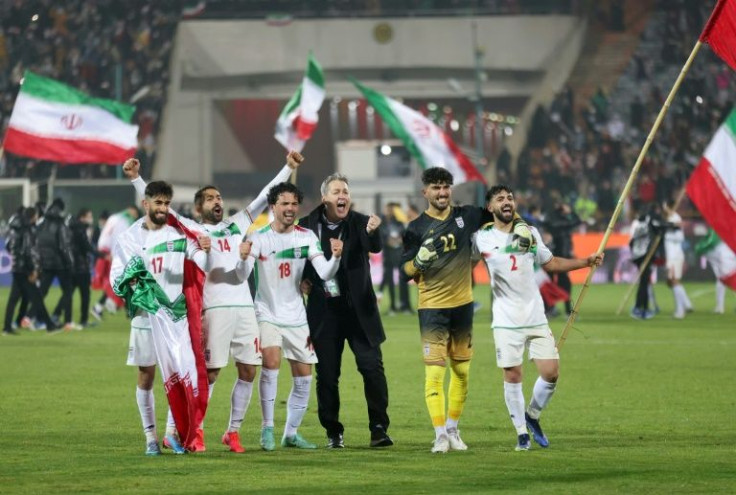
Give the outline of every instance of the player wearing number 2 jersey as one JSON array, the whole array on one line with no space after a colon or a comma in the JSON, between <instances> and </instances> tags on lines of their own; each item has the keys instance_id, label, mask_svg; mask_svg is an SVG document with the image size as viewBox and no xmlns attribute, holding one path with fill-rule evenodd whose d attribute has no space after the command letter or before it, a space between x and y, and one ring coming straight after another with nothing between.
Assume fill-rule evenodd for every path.
<instances>
[{"instance_id":1,"label":"player wearing number 2 jersey","mask_svg":"<svg viewBox=\"0 0 736 495\"><path fill-rule=\"evenodd\" d=\"M496 220L492 223L485 225L474 238L474 249L479 252L489 271L493 296L492 325L496 351L497 365L504 369L504 392L506 404L518 436L517 450L528 450L530 446L529 429L538 445L546 448L549 443L539 424L539 415L553 395L558 377L559 358L554 339L545 316L543 301L535 280L534 263L539 264L547 272L566 272L585 267L601 264L604 255L594 254L585 259L570 259L555 257L543 243L539 234L534 227L530 229L536 241L529 251L519 250L514 241L512 230L515 211L515 204L512 190L508 186L498 185L491 188L486 195L487 207ZM522 388L522 371L523 353L526 346L529 350L529 356L535 363L540 375L534 387L532 399L526 412Z\"/></svg>"},{"instance_id":2,"label":"player wearing number 2 jersey","mask_svg":"<svg viewBox=\"0 0 736 495\"><path fill-rule=\"evenodd\" d=\"M258 343L259 331L249 287L237 276L236 267L240 259L238 246L253 221L266 206L268 189L273 186L288 179L292 171L297 168L304 158L298 152L290 152L287 156L287 163L277 175L246 208L227 218L223 219L224 207L220 193L215 186L206 186L197 191L194 198L195 211L201 216L202 225L187 218L176 216L189 229L205 230L212 238L211 262L212 268L206 277L203 294L203 318L202 325L205 338L205 355L211 395L220 370L227 365L229 353L233 357L238 373L231 395L231 410L228 428L221 440L234 452L245 452L239 440L239 431L251 397L257 365L261 365L261 356ZM138 176L138 160L128 160L123 168L140 195L146 183ZM205 450L202 427L198 432L197 451Z\"/></svg>"},{"instance_id":3,"label":"player wearing number 2 jersey","mask_svg":"<svg viewBox=\"0 0 736 495\"><path fill-rule=\"evenodd\" d=\"M256 314L259 323L263 361L259 385L262 413L261 447L265 450L275 449L274 433L274 409L282 348L285 358L289 361L293 378L293 384L287 404L287 418L281 446L307 449L313 449L317 446L305 440L297 431L306 412L312 380L311 367L317 360L311 341L300 285L306 261L310 261L320 277L324 280L332 279L338 271L343 242L334 238L331 243L332 258L327 262L322 251L319 239L312 231L295 225L303 195L294 184L282 183L272 187L268 194L268 201L275 220L251 236L244 246L250 244L250 252L241 251L241 256L247 255L247 261L240 263L242 278L246 277L255 265L256 293L255 298Z\"/></svg>"}]
</instances>

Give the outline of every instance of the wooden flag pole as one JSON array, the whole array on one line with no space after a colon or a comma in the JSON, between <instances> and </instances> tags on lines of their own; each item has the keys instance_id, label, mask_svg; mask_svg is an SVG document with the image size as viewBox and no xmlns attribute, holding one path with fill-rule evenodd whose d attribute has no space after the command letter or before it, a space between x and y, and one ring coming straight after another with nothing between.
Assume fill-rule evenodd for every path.
<instances>
[{"instance_id":1,"label":"wooden flag pole","mask_svg":"<svg viewBox=\"0 0 736 495\"><path fill-rule=\"evenodd\" d=\"M616 312L617 316L621 314L625 306L630 298L646 267L653 257L663 237L663 233L659 233L655 238L639 269L637 276L632 281L627 291ZM673 205L673 211L677 210L685 195L686 191L686 187L684 184L676 200Z\"/></svg>"},{"instance_id":2,"label":"wooden flag pole","mask_svg":"<svg viewBox=\"0 0 736 495\"><path fill-rule=\"evenodd\" d=\"M669 108L672 101L702 45L702 41L697 41L663 105L645 142L623 190L603 238L598 249L597 253L602 253L608 241L625 202L643 161L656 134ZM595 268L591 267L580 293L578 296L564 328L557 342L557 349L561 350L574 323L580 307L589 287Z\"/></svg>"}]
</instances>

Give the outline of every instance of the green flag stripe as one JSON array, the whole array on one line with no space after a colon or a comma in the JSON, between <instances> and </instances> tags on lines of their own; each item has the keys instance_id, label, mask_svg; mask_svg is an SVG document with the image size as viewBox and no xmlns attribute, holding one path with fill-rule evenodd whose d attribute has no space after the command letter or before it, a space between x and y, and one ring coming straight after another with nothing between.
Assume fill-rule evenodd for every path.
<instances>
[{"instance_id":1,"label":"green flag stripe","mask_svg":"<svg viewBox=\"0 0 736 495\"><path fill-rule=\"evenodd\" d=\"M319 87L324 88L324 78L322 68L316 60L311 53L309 55L307 68L306 73L306 77Z\"/></svg>"},{"instance_id":2,"label":"green flag stripe","mask_svg":"<svg viewBox=\"0 0 736 495\"><path fill-rule=\"evenodd\" d=\"M135 111L134 106L112 100L92 97L80 91L55 80L43 77L27 70L24 75L21 91L30 96L48 101L71 105L84 105L98 107L106 110L127 123L131 123L132 118Z\"/></svg>"},{"instance_id":3,"label":"green flag stripe","mask_svg":"<svg viewBox=\"0 0 736 495\"><path fill-rule=\"evenodd\" d=\"M356 80L350 79L363 94L367 100L379 114L389 127L394 134L402 141L408 150L424 170L428 167L423 156L412 137L404 127L400 120L394 113L391 108L387 98L382 94L363 85Z\"/></svg>"},{"instance_id":4,"label":"green flag stripe","mask_svg":"<svg viewBox=\"0 0 736 495\"><path fill-rule=\"evenodd\" d=\"M186 252L187 243L186 239L178 239L172 242L167 242L161 243L149 249L148 252L154 254L168 252ZM171 246L171 248L168 247Z\"/></svg>"},{"instance_id":5,"label":"green flag stripe","mask_svg":"<svg viewBox=\"0 0 736 495\"><path fill-rule=\"evenodd\" d=\"M239 227L233 223L224 229L216 231L210 232L209 236L217 238L224 237L241 234Z\"/></svg>"}]
</instances>

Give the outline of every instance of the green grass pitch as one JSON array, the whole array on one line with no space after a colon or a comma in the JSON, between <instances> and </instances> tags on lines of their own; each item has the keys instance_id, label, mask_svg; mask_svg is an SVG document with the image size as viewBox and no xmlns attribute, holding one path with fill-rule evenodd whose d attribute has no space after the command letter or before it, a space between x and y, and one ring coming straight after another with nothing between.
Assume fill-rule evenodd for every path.
<instances>
[{"instance_id":1,"label":"green grass pitch","mask_svg":"<svg viewBox=\"0 0 736 495\"><path fill-rule=\"evenodd\" d=\"M367 414L360 381L350 350L346 350L343 367L341 417L346 426L344 451L297 451L281 449L268 453L259 450L260 406L255 392L241 432L246 454L231 454L219 441L228 420L234 369L231 364L220 374L205 422L207 453L147 458L135 398L136 369L125 366L129 328L122 314L107 318L102 326L89 330L53 335L23 331L21 336L0 338L0 493L351 493L532 493L587 494L610 493L736 493L736 312L736 296L728 294L726 315L713 315L714 297L713 284L687 285L696 310L683 321L672 320L672 293L661 283L655 288L663 312L648 322L613 315L626 288L612 285L592 287L561 355L561 376L557 392L541 419L552 446L527 452L514 452L516 437L504 405L501 371L495 367L487 287L476 287L476 297L484 306L476 316L469 398L459 427L470 450L439 455L430 454L433 432L423 399L424 379L416 316L383 317L388 339L383 348L390 393L391 434L397 445L380 451L368 448ZM317 418L314 391L301 432L308 439L324 445L325 439ZM290 383L289 370L283 364L276 409L276 433L281 435ZM159 431L163 430L166 412L164 391L157 377L156 394ZM527 401L536 375L527 364L524 390ZM565 322L560 317L550 323L558 336ZM0 291L0 308L4 314L8 289Z\"/></svg>"}]
</instances>

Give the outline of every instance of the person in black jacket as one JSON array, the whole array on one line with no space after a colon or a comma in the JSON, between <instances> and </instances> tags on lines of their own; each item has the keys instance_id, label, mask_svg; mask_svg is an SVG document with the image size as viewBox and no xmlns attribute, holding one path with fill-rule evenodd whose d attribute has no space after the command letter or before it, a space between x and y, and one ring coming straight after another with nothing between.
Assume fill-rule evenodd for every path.
<instances>
[{"instance_id":1,"label":"person in black jacket","mask_svg":"<svg viewBox=\"0 0 736 495\"><path fill-rule=\"evenodd\" d=\"M71 243L73 259L73 268L71 272L72 282L72 298L75 289L79 289L81 298L79 326L84 327L89 326L88 320L90 301L91 267L91 257L98 253L91 243L87 232L93 222L93 214L89 208L81 208L76 217L70 216L67 221L71 234ZM59 320L63 308L61 299L53 312L55 319Z\"/></svg>"},{"instance_id":2,"label":"person in black jacket","mask_svg":"<svg viewBox=\"0 0 736 495\"><path fill-rule=\"evenodd\" d=\"M329 448L342 448L344 427L339 420L340 397L339 388L342 354L346 340L354 354L358 370L363 378L371 434L370 447L392 446L393 442L387 433L390 422L387 410L389 398L380 345L386 339L370 275L369 253L378 253L382 246L379 228L381 221L377 215L368 216L352 210L347 176L332 173L321 184L322 204L301 220L299 224L314 231L320 240L326 257L330 256L330 239L341 239L344 244L340 266L335 279L323 282L309 263L305 271L303 287L308 292L307 315L311 337L319 361L316 366L316 386L319 419L327 434Z\"/></svg>"},{"instance_id":3,"label":"person in black jacket","mask_svg":"<svg viewBox=\"0 0 736 495\"><path fill-rule=\"evenodd\" d=\"M41 261L40 289L44 299L47 294L50 286L54 279L58 279L62 292L60 301L64 314L65 330L80 329L72 322L72 298L73 287L72 270L74 265L71 242L71 232L65 221L63 214L65 205L62 199L56 198L47 209L42 220L38 225L37 232L37 244Z\"/></svg>"},{"instance_id":4,"label":"person in black jacket","mask_svg":"<svg viewBox=\"0 0 736 495\"><path fill-rule=\"evenodd\" d=\"M37 317L47 325L47 331L55 331L56 329L45 308L41 294L36 284L40 267L39 253L36 244L35 233L36 209L32 207L23 208L10 220L10 232L7 241L7 249L10 253L12 258L12 284L4 319L3 335L15 335L16 333L12 328L12 322L16 306L22 297L28 300L37 311Z\"/></svg>"},{"instance_id":5,"label":"person in black jacket","mask_svg":"<svg viewBox=\"0 0 736 495\"><path fill-rule=\"evenodd\" d=\"M567 258L573 258L572 233L574 229L582 223L579 217L571 208L568 204L560 202L555 207L554 211L544 223L547 230L552 236L554 252L556 256ZM571 294L572 285L568 275L565 271L556 275L556 283L569 294ZM571 313L571 302L569 297L565 304L566 315Z\"/></svg>"}]
</instances>

